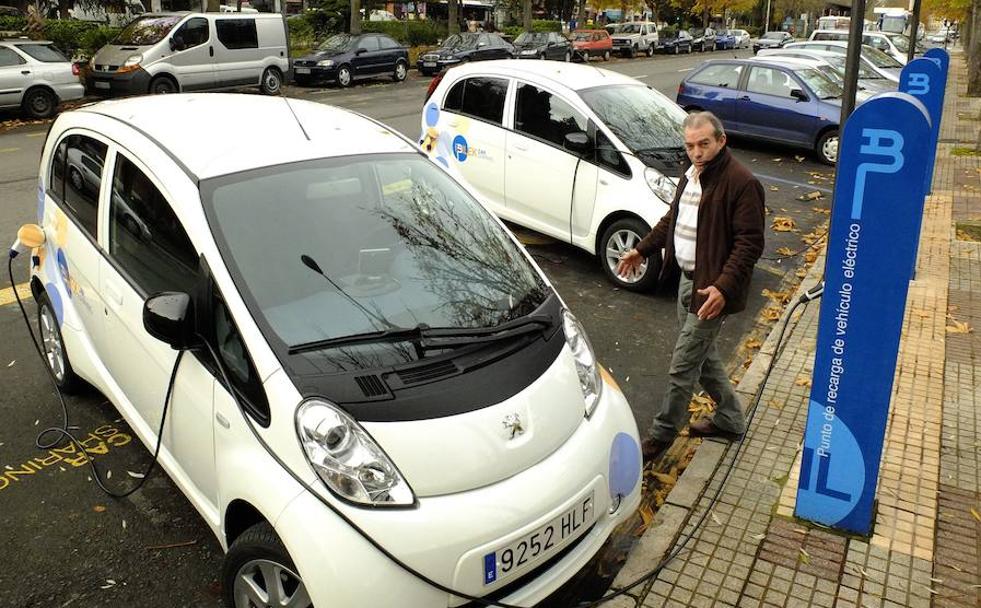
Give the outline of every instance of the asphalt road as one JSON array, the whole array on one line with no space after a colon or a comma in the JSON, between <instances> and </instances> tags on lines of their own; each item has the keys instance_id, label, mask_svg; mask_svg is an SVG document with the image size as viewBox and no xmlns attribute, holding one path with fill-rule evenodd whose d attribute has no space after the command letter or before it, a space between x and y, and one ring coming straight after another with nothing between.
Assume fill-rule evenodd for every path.
<instances>
[{"instance_id":1,"label":"asphalt road","mask_svg":"<svg viewBox=\"0 0 981 608\"><path fill-rule=\"evenodd\" d=\"M17 305L8 303L10 292L0 287L0 413L0 524L5 532L5 550L0 553L0 606L219 606L220 547L193 509L168 479L156 473L143 489L124 501L107 498L94 484L87 466L74 466L68 457L35 448L35 436L45 427L60 423L63 414L28 337ZM665 373L676 336L675 303L671 297L638 295L614 289L605 279L597 261L580 250L519 229L519 234L589 332L600 359L618 380L633 407L640 429L647 427L665 386ZM804 151L733 141L733 153L756 172L767 188L768 222L778 215L794 220L799 232L767 232L766 258L779 257L778 248L803 249L801 235L812 231L828 217L812 208L828 208L828 197L814 201L797 200L805 193L831 189L830 170ZM46 130L45 124L7 128L0 121L0 241L13 239L18 226L35 218L37 163ZM420 133L420 110L429 81L412 74L407 82L397 85L381 81L348 88L290 89L287 94L349 108L369 115L414 138ZM127 472L143 470L151 457L146 449L129 439L128 428L102 396L93 393L67 398L70 423L94 445L105 445L105 454L95 459L103 472L113 472L108 484L120 489L135 481ZM800 258L762 260L757 267L748 311L729 318L719 346L724 358L741 358L738 347L757 327L757 316L769 302L760 292L780 289L800 265ZM615 61L599 65L637 77L673 98L680 79L706 55ZM26 281L26 264L15 264L16 282ZM27 302L27 312L34 320L34 303ZM830 177L816 180L815 172Z\"/></svg>"}]
</instances>

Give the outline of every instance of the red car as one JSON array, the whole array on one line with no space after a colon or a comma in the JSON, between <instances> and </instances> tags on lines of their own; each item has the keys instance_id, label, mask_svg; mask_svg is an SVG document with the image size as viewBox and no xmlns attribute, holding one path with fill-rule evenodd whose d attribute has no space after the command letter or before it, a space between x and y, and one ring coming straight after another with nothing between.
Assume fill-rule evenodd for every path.
<instances>
[{"instance_id":1,"label":"red car","mask_svg":"<svg viewBox=\"0 0 981 608\"><path fill-rule=\"evenodd\" d=\"M580 29L573 32L571 37L575 55L579 61L588 61L590 57L602 57L604 61L609 61L613 48L612 40L609 34L606 30L596 30Z\"/></svg>"}]
</instances>

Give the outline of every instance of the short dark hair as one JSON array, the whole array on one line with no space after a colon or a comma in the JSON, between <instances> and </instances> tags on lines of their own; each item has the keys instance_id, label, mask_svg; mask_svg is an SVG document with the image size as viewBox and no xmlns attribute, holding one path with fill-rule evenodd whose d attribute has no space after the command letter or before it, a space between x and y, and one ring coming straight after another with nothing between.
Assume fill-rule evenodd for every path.
<instances>
[{"instance_id":1,"label":"short dark hair","mask_svg":"<svg viewBox=\"0 0 981 608\"><path fill-rule=\"evenodd\" d=\"M725 134L724 128L721 122L713 113L706 111L699 111L688 114L683 123L684 129L700 127L707 123L712 125L714 131L714 135L717 140L721 139Z\"/></svg>"}]
</instances>

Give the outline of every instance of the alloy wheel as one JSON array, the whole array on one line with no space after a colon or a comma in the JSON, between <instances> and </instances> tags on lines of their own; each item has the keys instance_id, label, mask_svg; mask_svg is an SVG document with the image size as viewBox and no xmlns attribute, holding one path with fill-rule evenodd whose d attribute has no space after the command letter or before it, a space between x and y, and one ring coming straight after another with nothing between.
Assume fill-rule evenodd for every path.
<instances>
[{"instance_id":1,"label":"alloy wheel","mask_svg":"<svg viewBox=\"0 0 981 608\"><path fill-rule=\"evenodd\" d=\"M634 248L642 237L632 230L626 229L621 229L611 235L606 244L605 256L609 267L614 273L622 255ZM626 276L620 276L618 279L625 283L630 284L636 283L644 277L648 268L648 261L645 260L637 269Z\"/></svg>"},{"instance_id":2,"label":"alloy wheel","mask_svg":"<svg viewBox=\"0 0 981 608\"><path fill-rule=\"evenodd\" d=\"M235 578L234 589L235 608L309 608L312 604L304 584L298 575L290 569L276 562L264 559L257 559L245 563L239 570Z\"/></svg>"},{"instance_id":3,"label":"alloy wheel","mask_svg":"<svg viewBox=\"0 0 981 608\"><path fill-rule=\"evenodd\" d=\"M41 308L40 319L40 326L43 348L49 368L59 382L63 381L65 376L65 369L64 348L57 327L57 322L50 307L46 305Z\"/></svg>"}]
</instances>

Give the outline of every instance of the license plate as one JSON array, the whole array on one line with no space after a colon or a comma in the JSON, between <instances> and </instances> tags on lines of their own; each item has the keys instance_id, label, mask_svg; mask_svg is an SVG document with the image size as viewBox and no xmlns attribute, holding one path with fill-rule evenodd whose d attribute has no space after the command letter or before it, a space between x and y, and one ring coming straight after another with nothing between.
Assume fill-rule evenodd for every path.
<instances>
[{"instance_id":1,"label":"license plate","mask_svg":"<svg viewBox=\"0 0 981 608\"><path fill-rule=\"evenodd\" d=\"M297 74L310 74L311 71L310 68L300 67L296 67L293 71Z\"/></svg>"},{"instance_id":2,"label":"license plate","mask_svg":"<svg viewBox=\"0 0 981 608\"><path fill-rule=\"evenodd\" d=\"M94 81L94 87L98 89L106 89L106 90L110 89L110 83L106 81Z\"/></svg>"},{"instance_id":3,"label":"license plate","mask_svg":"<svg viewBox=\"0 0 981 608\"><path fill-rule=\"evenodd\" d=\"M423 65L423 67L436 67L437 64L434 62L424 62Z\"/></svg>"},{"instance_id":4,"label":"license plate","mask_svg":"<svg viewBox=\"0 0 981 608\"><path fill-rule=\"evenodd\" d=\"M485 586L511 577L525 570L533 564L541 562L545 556L550 555L557 549L584 532L595 519L593 492L578 501L568 510L533 532L507 545L485 555L483 562L484 571L483 576Z\"/></svg>"}]
</instances>

